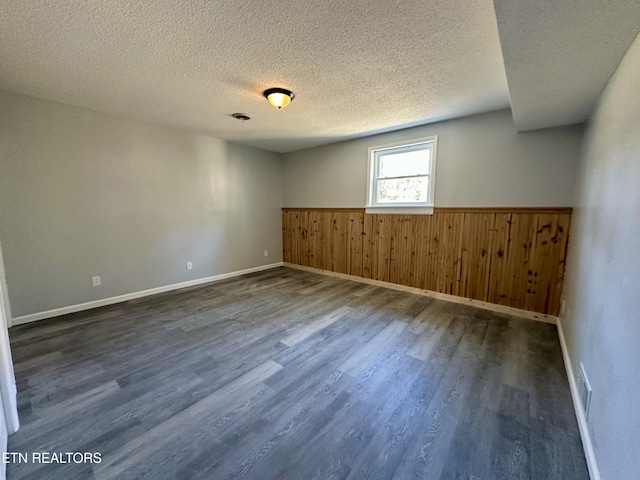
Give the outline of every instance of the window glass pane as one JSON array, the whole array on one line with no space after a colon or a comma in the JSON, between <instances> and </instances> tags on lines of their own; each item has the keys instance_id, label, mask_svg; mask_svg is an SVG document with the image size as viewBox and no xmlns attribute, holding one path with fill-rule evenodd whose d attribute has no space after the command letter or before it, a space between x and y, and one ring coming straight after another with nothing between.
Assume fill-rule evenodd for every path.
<instances>
[{"instance_id":1,"label":"window glass pane","mask_svg":"<svg viewBox=\"0 0 640 480\"><path fill-rule=\"evenodd\" d=\"M395 179L379 179L377 182L377 203L404 203L427 202L428 182L430 177L425 176L418 177Z\"/></svg>"},{"instance_id":2,"label":"window glass pane","mask_svg":"<svg viewBox=\"0 0 640 480\"><path fill-rule=\"evenodd\" d=\"M379 178L394 177L417 175L425 175L429 174L429 168L431 151L428 147L427 149L393 153L382 153L379 157Z\"/></svg>"}]
</instances>

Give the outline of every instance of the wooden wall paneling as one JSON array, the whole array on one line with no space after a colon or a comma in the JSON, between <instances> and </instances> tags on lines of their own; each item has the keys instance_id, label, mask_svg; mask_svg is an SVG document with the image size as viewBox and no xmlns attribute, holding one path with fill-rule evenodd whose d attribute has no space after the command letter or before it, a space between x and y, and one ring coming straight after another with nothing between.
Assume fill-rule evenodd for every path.
<instances>
[{"instance_id":1,"label":"wooden wall paneling","mask_svg":"<svg viewBox=\"0 0 640 480\"><path fill-rule=\"evenodd\" d=\"M321 268L324 264L324 252L323 247L324 243L323 230L323 212L311 211L309 214L310 255L309 261L311 266L315 268Z\"/></svg>"},{"instance_id":2,"label":"wooden wall paneling","mask_svg":"<svg viewBox=\"0 0 640 480\"><path fill-rule=\"evenodd\" d=\"M562 283L564 269L566 245L563 241L563 235L559 230L565 230L560 224L560 215L540 214L538 218L536 237L536 241L532 248L530 264L527 294L524 309L543 312L548 311L555 315L559 313L560 291L557 285ZM562 276L557 276L560 270Z\"/></svg>"},{"instance_id":3,"label":"wooden wall paneling","mask_svg":"<svg viewBox=\"0 0 640 480\"><path fill-rule=\"evenodd\" d=\"M376 248L377 239L375 234L376 226L375 215L365 215L362 224L362 233L363 237L362 242L362 274L365 278L369 278L373 279L375 277L377 257Z\"/></svg>"},{"instance_id":4,"label":"wooden wall paneling","mask_svg":"<svg viewBox=\"0 0 640 480\"><path fill-rule=\"evenodd\" d=\"M341 228L344 232L345 244L345 249L344 254L346 258L344 269L346 270L343 272L349 274L351 265L352 257L352 249L351 228L351 224L350 219L352 212L343 212L340 217Z\"/></svg>"},{"instance_id":5,"label":"wooden wall paneling","mask_svg":"<svg viewBox=\"0 0 640 480\"><path fill-rule=\"evenodd\" d=\"M341 242L340 235L339 226L337 223L339 219L339 212L330 212L330 213L327 219L329 224L329 237L330 257L329 270L344 273L345 269L341 265L346 263L346 259L340 259L342 249L344 248L344 238Z\"/></svg>"},{"instance_id":6,"label":"wooden wall paneling","mask_svg":"<svg viewBox=\"0 0 640 480\"><path fill-rule=\"evenodd\" d=\"M300 242L300 264L302 265L309 266L309 255L307 245L307 231L306 227L307 223L307 219L309 216L309 212L300 212L300 217L298 221L298 233L300 236L299 240Z\"/></svg>"},{"instance_id":7,"label":"wooden wall paneling","mask_svg":"<svg viewBox=\"0 0 640 480\"><path fill-rule=\"evenodd\" d=\"M440 268L441 247L444 247L443 242L442 231L444 219L443 215L435 214L432 217L432 221L428 254L431 258L429 264L429 268L426 279L426 289L435 291L439 291L440 286L438 281L440 276L439 274Z\"/></svg>"},{"instance_id":8,"label":"wooden wall paneling","mask_svg":"<svg viewBox=\"0 0 640 480\"><path fill-rule=\"evenodd\" d=\"M508 288L509 293L508 300L508 306L525 305L527 302L529 283L528 285L531 253L536 241L538 215L524 214L517 213L512 215L510 232L511 234L511 244L507 261L508 265L508 273L511 283Z\"/></svg>"},{"instance_id":9,"label":"wooden wall paneling","mask_svg":"<svg viewBox=\"0 0 640 480\"><path fill-rule=\"evenodd\" d=\"M300 218L304 212L294 212L294 218L292 226L293 243L292 244L292 258L296 259L296 263L301 264L301 223Z\"/></svg>"},{"instance_id":10,"label":"wooden wall paneling","mask_svg":"<svg viewBox=\"0 0 640 480\"><path fill-rule=\"evenodd\" d=\"M320 257L323 255L318 251L318 247L322 248L319 240L320 232L318 222L318 212L314 211L310 211L308 221L308 232L309 266L316 268L320 268L321 262Z\"/></svg>"},{"instance_id":11,"label":"wooden wall paneling","mask_svg":"<svg viewBox=\"0 0 640 480\"><path fill-rule=\"evenodd\" d=\"M288 222L287 227L289 244L288 249L290 258L294 261L298 261L297 260L294 255L293 248L295 241L294 234L293 230L295 222L294 220L295 214L294 212L287 212L287 216Z\"/></svg>"},{"instance_id":12,"label":"wooden wall paneling","mask_svg":"<svg viewBox=\"0 0 640 480\"><path fill-rule=\"evenodd\" d=\"M423 232L423 238L425 243L422 248L425 255L423 262L423 272L421 278L422 288L429 289L435 289L435 265L437 258L435 247L438 245L433 241L437 227L437 219L432 215L425 218L425 222Z\"/></svg>"},{"instance_id":13,"label":"wooden wall paneling","mask_svg":"<svg viewBox=\"0 0 640 480\"><path fill-rule=\"evenodd\" d=\"M411 237L413 216L407 215L392 215L391 222L390 271L390 282L410 286L411 284L410 272L412 245Z\"/></svg>"},{"instance_id":14,"label":"wooden wall paneling","mask_svg":"<svg viewBox=\"0 0 640 480\"><path fill-rule=\"evenodd\" d=\"M396 253L394 248L394 244L396 240L396 236L400 236L399 232L396 234L396 228L400 231L400 219L401 215L387 215L386 218L388 220L389 230L389 257L388 255L389 263L389 282L401 284L395 279L396 275L395 273L396 265ZM397 240L398 245L398 249L401 249L401 241L399 237ZM400 268L398 265L398 271Z\"/></svg>"},{"instance_id":15,"label":"wooden wall paneling","mask_svg":"<svg viewBox=\"0 0 640 480\"><path fill-rule=\"evenodd\" d=\"M315 243L314 232L315 226L314 222L315 218L315 212L307 212L306 221L306 241L307 257L308 265L311 266L314 260L315 250Z\"/></svg>"},{"instance_id":16,"label":"wooden wall paneling","mask_svg":"<svg viewBox=\"0 0 640 480\"><path fill-rule=\"evenodd\" d=\"M349 258L350 252L350 239L348 233L348 212L338 211L332 213L332 239L331 243L332 251L332 260L333 268L330 270L340 273L348 273Z\"/></svg>"},{"instance_id":17,"label":"wooden wall paneling","mask_svg":"<svg viewBox=\"0 0 640 480\"><path fill-rule=\"evenodd\" d=\"M485 254L482 258L484 259L484 281L482 295L483 301L488 301L490 280L492 263L492 253L494 246L494 227L496 214L492 213L485 216L483 221L481 227L486 233L486 249Z\"/></svg>"},{"instance_id":18,"label":"wooden wall paneling","mask_svg":"<svg viewBox=\"0 0 640 480\"><path fill-rule=\"evenodd\" d=\"M289 217L291 214L291 212L283 210L282 215L283 254L283 261L285 262L294 263L291 254L290 249L291 243L289 227L290 229L290 222Z\"/></svg>"},{"instance_id":19,"label":"wooden wall paneling","mask_svg":"<svg viewBox=\"0 0 640 480\"><path fill-rule=\"evenodd\" d=\"M461 255L461 275L460 289L458 295L483 301L487 301L488 291L488 276L490 261L491 228L496 214L482 213L464 213Z\"/></svg>"},{"instance_id":20,"label":"wooden wall paneling","mask_svg":"<svg viewBox=\"0 0 640 480\"><path fill-rule=\"evenodd\" d=\"M310 263L314 268L325 269L326 261L326 250L328 241L325 236L325 212L312 211L314 212L310 212L313 225L312 250L312 256L310 259Z\"/></svg>"},{"instance_id":21,"label":"wooden wall paneling","mask_svg":"<svg viewBox=\"0 0 640 480\"><path fill-rule=\"evenodd\" d=\"M468 286L469 278L473 272L471 272L474 253L476 230L476 217L466 212L462 214L462 219L463 241L460 247L461 270L460 275L460 283L459 296L466 296L469 289Z\"/></svg>"},{"instance_id":22,"label":"wooden wall paneling","mask_svg":"<svg viewBox=\"0 0 640 480\"><path fill-rule=\"evenodd\" d=\"M426 246L427 258L425 265L425 274L423 279L424 283L424 288L429 290L436 291L439 287L438 283L439 273L439 263L440 251L442 244L442 236L441 234L443 222L443 215L435 214L431 216L429 229L428 242Z\"/></svg>"},{"instance_id":23,"label":"wooden wall paneling","mask_svg":"<svg viewBox=\"0 0 640 480\"><path fill-rule=\"evenodd\" d=\"M558 261L555 272L555 287L552 293L553 300L551 304L555 306L555 310L551 309L553 315L560 315L562 291L563 286L569 236L571 220L571 214L558 214L557 239L556 247L559 252Z\"/></svg>"},{"instance_id":24,"label":"wooden wall paneling","mask_svg":"<svg viewBox=\"0 0 640 480\"><path fill-rule=\"evenodd\" d=\"M297 247L299 244L299 224L300 212L292 212L290 229L292 242L291 247L291 256L295 259L296 263L300 263L299 249Z\"/></svg>"},{"instance_id":25,"label":"wooden wall paneling","mask_svg":"<svg viewBox=\"0 0 640 480\"><path fill-rule=\"evenodd\" d=\"M464 242L464 215L457 215L450 213L452 228L452 235L456 242L455 247L452 251L453 259L453 263L451 287L451 294L461 296L462 286L461 274L462 272L462 246Z\"/></svg>"},{"instance_id":26,"label":"wooden wall paneling","mask_svg":"<svg viewBox=\"0 0 640 480\"><path fill-rule=\"evenodd\" d=\"M498 304L505 305L509 305L508 296L510 284L507 273L508 267L509 249L511 244L510 237L511 220L512 214L508 213L496 213L494 216L493 225L491 232L491 263L488 284L488 302Z\"/></svg>"},{"instance_id":27,"label":"wooden wall paneling","mask_svg":"<svg viewBox=\"0 0 640 480\"><path fill-rule=\"evenodd\" d=\"M350 274L350 270L352 258L352 248L351 225L350 218L351 212L342 213L340 221L341 227L344 231L345 245L345 252L346 260L344 268L345 268L344 273Z\"/></svg>"},{"instance_id":28,"label":"wooden wall paneling","mask_svg":"<svg viewBox=\"0 0 640 480\"><path fill-rule=\"evenodd\" d=\"M453 295L458 295L460 290L461 256L462 224L463 215L455 213L441 213L442 221L438 225L439 230L438 235L440 239L439 245L437 266L434 274L436 277L437 290L436 291Z\"/></svg>"},{"instance_id":29,"label":"wooden wall paneling","mask_svg":"<svg viewBox=\"0 0 640 480\"><path fill-rule=\"evenodd\" d=\"M329 212L321 212L322 224L322 237L324 241L323 246L323 269L330 270L334 270L333 261L334 249L333 245L334 240L333 235L333 212L327 211Z\"/></svg>"},{"instance_id":30,"label":"wooden wall paneling","mask_svg":"<svg viewBox=\"0 0 640 480\"><path fill-rule=\"evenodd\" d=\"M322 237L324 242L322 247L323 249L323 269L328 270L333 270L333 249L332 245L333 241L333 212L329 211L322 212Z\"/></svg>"},{"instance_id":31,"label":"wooden wall paneling","mask_svg":"<svg viewBox=\"0 0 640 480\"><path fill-rule=\"evenodd\" d=\"M403 265L404 245L402 232L403 222L403 215L392 215L390 219L391 223L390 263L389 266L389 281L393 283L404 284L403 271Z\"/></svg>"},{"instance_id":32,"label":"wooden wall paneling","mask_svg":"<svg viewBox=\"0 0 640 480\"><path fill-rule=\"evenodd\" d=\"M522 225L521 218L516 214L512 214L510 219L509 238L509 247L505 261L505 267L503 273L504 291L506 294L502 301L504 305L511 306L518 304L522 296L521 289L524 284L519 279L522 268L528 268L528 250L530 241L527 230L527 224Z\"/></svg>"},{"instance_id":33,"label":"wooden wall paneling","mask_svg":"<svg viewBox=\"0 0 640 480\"><path fill-rule=\"evenodd\" d=\"M373 278L374 265L374 255L373 253L375 238L373 234L373 222L375 215L367 215L363 214L362 237L363 235L362 250L362 276L369 279Z\"/></svg>"},{"instance_id":34,"label":"wooden wall paneling","mask_svg":"<svg viewBox=\"0 0 640 480\"><path fill-rule=\"evenodd\" d=\"M447 288L450 284L453 259L453 255L452 251L456 248L456 246L450 231L452 227L449 220L450 215L447 213L438 214L440 220L437 226L437 233L439 240L439 245L434 274L436 281L436 291L443 293L451 293L451 289Z\"/></svg>"},{"instance_id":35,"label":"wooden wall paneling","mask_svg":"<svg viewBox=\"0 0 640 480\"><path fill-rule=\"evenodd\" d=\"M377 219L376 231L377 237L376 247L377 251L377 260L376 264L377 270L375 273L375 279L388 282L390 278L390 259L392 231L393 219L394 215L384 214L376 215Z\"/></svg>"},{"instance_id":36,"label":"wooden wall paneling","mask_svg":"<svg viewBox=\"0 0 640 480\"><path fill-rule=\"evenodd\" d=\"M312 212L301 212L300 217L300 253L301 265L305 266L309 266L310 247L309 236L309 218Z\"/></svg>"},{"instance_id":37,"label":"wooden wall paneling","mask_svg":"<svg viewBox=\"0 0 640 480\"><path fill-rule=\"evenodd\" d=\"M536 216L534 225L535 233L532 240L527 271L523 272L526 276L526 292L524 304L527 309L536 311L539 308L547 308L546 300L547 290L549 287L549 279L544 277L544 269L549 267L550 257L551 252L550 245L552 235L553 221L550 215L540 214ZM542 305L539 298L542 297Z\"/></svg>"},{"instance_id":38,"label":"wooden wall paneling","mask_svg":"<svg viewBox=\"0 0 640 480\"><path fill-rule=\"evenodd\" d=\"M302 219L308 212L296 212L295 221L295 236L296 242L294 246L294 255L298 260L299 264L302 264L303 253L302 238Z\"/></svg>"},{"instance_id":39,"label":"wooden wall paneling","mask_svg":"<svg viewBox=\"0 0 640 480\"><path fill-rule=\"evenodd\" d=\"M295 263L299 263L299 258L297 255L296 249L298 229L297 228L297 219L300 217L294 212L288 212L288 223L289 221L288 230L289 234L288 235L290 240L289 253L291 258Z\"/></svg>"},{"instance_id":40,"label":"wooden wall paneling","mask_svg":"<svg viewBox=\"0 0 640 480\"><path fill-rule=\"evenodd\" d=\"M402 261L401 272L401 277L403 281L403 285L411 286L412 284L411 267L413 258L413 246L412 237L414 229L414 215L405 215L402 221L401 233L403 246L401 254Z\"/></svg>"},{"instance_id":41,"label":"wooden wall paneling","mask_svg":"<svg viewBox=\"0 0 640 480\"><path fill-rule=\"evenodd\" d=\"M372 217L370 235L371 240L370 243L370 254L372 258L371 263L371 278L376 280L385 275L380 275L380 271L385 267L379 268L379 262L380 258L384 259L384 253L380 254L378 251L382 249L381 232L381 225L383 220L381 215L375 214L370 216Z\"/></svg>"},{"instance_id":42,"label":"wooden wall paneling","mask_svg":"<svg viewBox=\"0 0 640 480\"><path fill-rule=\"evenodd\" d=\"M570 209L540 209L496 209L495 213L487 209L442 209L431 216L415 215L366 215L362 209L283 209L283 257L286 262L425 289L557 316L559 310L571 216Z\"/></svg>"},{"instance_id":43,"label":"wooden wall paneling","mask_svg":"<svg viewBox=\"0 0 640 480\"><path fill-rule=\"evenodd\" d=\"M349 218L350 253L349 273L356 276L363 277L363 225L364 213L356 212L349 212L348 216Z\"/></svg>"},{"instance_id":44,"label":"wooden wall paneling","mask_svg":"<svg viewBox=\"0 0 640 480\"><path fill-rule=\"evenodd\" d=\"M349 273L350 266L351 246L349 212L339 212L336 216L340 237L343 242L343 249L340 253L343 259L343 263L341 263L341 273Z\"/></svg>"},{"instance_id":45,"label":"wooden wall paneling","mask_svg":"<svg viewBox=\"0 0 640 480\"><path fill-rule=\"evenodd\" d=\"M321 264L323 269L331 270L332 266L331 239L331 230L332 218L331 220L332 212L318 212L320 236L319 238L322 239L322 260Z\"/></svg>"},{"instance_id":46,"label":"wooden wall paneling","mask_svg":"<svg viewBox=\"0 0 640 480\"><path fill-rule=\"evenodd\" d=\"M564 236L560 231L565 229L562 225L563 219L563 215L554 215L554 223L552 229L552 235L549 245L553 252L551 256L553 263L545 268L545 274L549 277L548 296L548 310L555 311L555 315L559 314L561 297L561 288L564 278L564 272L566 248L564 241ZM558 271L562 273L558 277Z\"/></svg>"},{"instance_id":47,"label":"wooden wall paneling","mask_svg":"<svg viewBox=\"0 0 640 480\"><path fill-rule=\"evenodd\" d=\"M365 223L365 228L369 228L368 232L365 231L369 238L368 247L368 253L370 257L371 279L378 279L378 257L379 259L378 251L379 247L380 225L381 220L377 214L365 215L370 218L370 224Z\"/></svg>"},{"instance_id":48,"label":"wooden wall paneling","mask_svg":"<svg viewBox=\"0 0 640 480\"><path fill-rule=\"evenodd\" d=\"M424 281L423 277L425 273L425 267L427 260L427 256L426 245L428 241L427 219L431 219L431 216L421 215L416 215L412 222L412 230L410 239L411 243L411 258L409 268L409 286L419 288L423 288Z\"/></svg>"},{"instance_id":49,"label":"wooden wall paneling","mask_svg":"<svg viewBox=\"0 0 640 480\"><path fill-rule=\"evenodd\" d=\"M379 279L385 281L390 281L391 253L391 247L393 223L394 215L387 214L385 215L380 215L379 245L378 252L378 265Z\"/></svg>"}]
</instances>

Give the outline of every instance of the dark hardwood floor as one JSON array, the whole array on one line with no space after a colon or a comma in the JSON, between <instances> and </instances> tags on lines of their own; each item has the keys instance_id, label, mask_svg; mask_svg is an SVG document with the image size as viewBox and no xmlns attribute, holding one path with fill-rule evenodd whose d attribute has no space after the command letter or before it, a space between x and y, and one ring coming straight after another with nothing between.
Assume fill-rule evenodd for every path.
<instances>
[{"instance_id":1,"label":"dark hardwood floor","mask_svg":"<svg viewBox=\"0 0 640 480\"><path fill-rule=\"evenodd\" d=\"M424 297L285 268L280 268L10 329L18 388L21 429L9 439L10 452L101 452L100 464L8 464L8 479L295 479L541 479L584 480L588 476L555 326Z\"/></svg>"}]
</instances>

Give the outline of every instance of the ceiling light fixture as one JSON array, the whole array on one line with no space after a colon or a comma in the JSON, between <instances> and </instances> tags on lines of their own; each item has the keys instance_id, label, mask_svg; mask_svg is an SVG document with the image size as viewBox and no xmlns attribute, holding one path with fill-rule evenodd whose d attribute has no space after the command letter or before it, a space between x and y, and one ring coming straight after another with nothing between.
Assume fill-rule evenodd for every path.
<instances>
[{"instance_id":1,"label":"ceiling light fixture","mask_svg":"<svg viewBox=\"0 0 640 480\"><path fill-rule=\"evenodd\" d=\"M294 93L289 90L282 88L272 88L265 90L263 94L270 104L279 109L287 106L295 96Z\"/></svg>"}]
</instances>

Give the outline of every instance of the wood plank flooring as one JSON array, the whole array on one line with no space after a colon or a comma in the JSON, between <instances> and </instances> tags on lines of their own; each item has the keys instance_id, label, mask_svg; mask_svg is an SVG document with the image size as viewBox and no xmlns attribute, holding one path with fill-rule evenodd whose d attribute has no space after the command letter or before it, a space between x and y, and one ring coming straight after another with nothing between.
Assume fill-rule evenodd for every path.
<instances>
[{"instance_id":1,"label":"wood plank flooring","mask_svg":"<svg viewBox=\"0 0 640 480\"><path fill-rule=\"evenodd\" d=\"M292 269L280 268L13 328L10 332L18 386L21 429L8 440L11 452L101 452L100 464L8 464L8 479L263 479L443 479L537 479L588 480L588 476L555 327L475 308Z\"/></svg>"}]
</instances>

